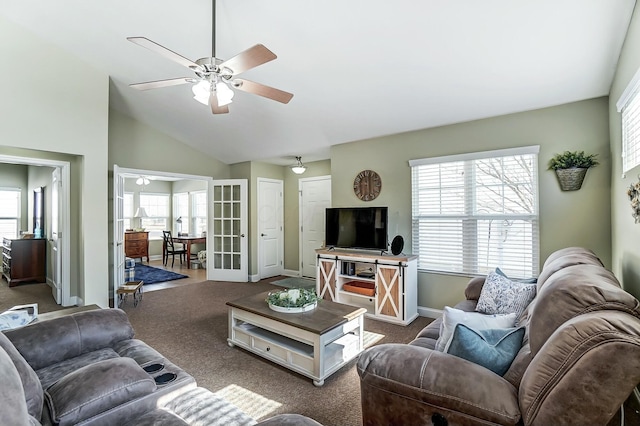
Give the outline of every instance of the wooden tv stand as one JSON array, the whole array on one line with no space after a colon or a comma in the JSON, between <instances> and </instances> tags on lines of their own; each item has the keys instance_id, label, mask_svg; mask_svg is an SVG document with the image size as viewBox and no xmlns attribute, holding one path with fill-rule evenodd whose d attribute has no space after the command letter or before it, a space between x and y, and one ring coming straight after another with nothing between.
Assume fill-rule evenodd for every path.
<instances>
[{"instance_id":1,"label":"wooden tv stand","mask_svg":"<svg viewBox=\"0 0 640 426\"><path fill-rule=\"evenodd\" d=\"M417 308L417 256L399 256L360 251L316 249L317 257L316 291L319 296L327 300L364 308L368 317L408 326L418 315ZM367 287L373 289L368 292Z\"/></svg>"}]
</instances>

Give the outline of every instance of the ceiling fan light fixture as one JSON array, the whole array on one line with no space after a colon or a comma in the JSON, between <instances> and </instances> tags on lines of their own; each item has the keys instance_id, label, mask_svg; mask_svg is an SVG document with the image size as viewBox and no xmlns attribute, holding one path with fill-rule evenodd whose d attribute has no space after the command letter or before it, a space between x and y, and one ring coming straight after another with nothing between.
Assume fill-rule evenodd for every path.
<instances>
[{"instance_id":1,"label":"ceiling fan light fixture","mask_svg":"<svg viewBox=\"0 0 640 426\"><path fill-rule=\"evenodd\" d=\"M150 182L150 180L146 177L141 176L136 180L136 184L139 185L148 185Z\"/></svg>"},{"instance_id":2,"label":"ceiling fan light fixture","mask_svg":"<svg viewBox=\"0 0 640 426\"><path fill-rule=\"evenodd\" d=\"M194 95L194 99L204 105L208 105L209 101L210 94L211 88L211 84L207 81L203 80L192 86L192 91Z\"/></svg>"},{"instance_id":3,"label":"ceiling fan light fixture","mask_svg":"<svg viewBox=\"0 0 640 426\"><path fill-rule=\"evenodd\" d=\"M232 103L232 99L235 93L228 86L228 85L222 82L218 82L216 85L216 93L218 101L218 106L223 106Z\"/></svg>"},{"instance_id":4,"label":"ceiling fan light fixture","mask_svg":"<svg viewBox=\"0 0 640 426\"><path fill-rule=\"evenodd\" d=\"M300 156L296 156L297 164L296 164L292 166L291 167L292 172L299 175L299 174L303 174L306 170L306 168L301 161L301 157Z\"/></svg>"}]
</instances>

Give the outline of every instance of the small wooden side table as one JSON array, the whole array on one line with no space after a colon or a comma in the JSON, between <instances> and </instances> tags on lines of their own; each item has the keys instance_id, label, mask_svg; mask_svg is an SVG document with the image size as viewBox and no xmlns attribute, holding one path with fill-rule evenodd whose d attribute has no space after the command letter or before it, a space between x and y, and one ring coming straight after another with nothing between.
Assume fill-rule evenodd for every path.
<instances>
[{"instance_id":1,"label":"small wooden side table","mask_svg":"<svg viewBox=\"0 0 640 426\"><path fill-rule=\"evenodd\" d=\"M126 300L128 295L131 294L133 298L133 304L135 308L142 299L143 295L143 281L131 281L119 287L117 291L119 302L122 306Z\"/></svg>"}]
</instances>

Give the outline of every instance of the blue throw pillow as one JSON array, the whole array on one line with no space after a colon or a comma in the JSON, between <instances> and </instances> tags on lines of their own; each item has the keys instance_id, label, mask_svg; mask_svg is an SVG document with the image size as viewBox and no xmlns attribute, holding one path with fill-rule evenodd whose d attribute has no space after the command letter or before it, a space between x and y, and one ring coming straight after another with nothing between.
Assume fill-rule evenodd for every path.
<instances>
[{"instance_id":1,"label":"blue throw pillow","mask_svg":"<svg viewBox=\"0 0 640 426\"><path fill-rule=\"evenodd\" d=\"M525 331L524 327L503 329L474 330L463 324L457 324L450 344L448 348L447 353L457 356L484 367L502 376L506 373L515 357L521 348Z\"/></svg>"}]
</instances>

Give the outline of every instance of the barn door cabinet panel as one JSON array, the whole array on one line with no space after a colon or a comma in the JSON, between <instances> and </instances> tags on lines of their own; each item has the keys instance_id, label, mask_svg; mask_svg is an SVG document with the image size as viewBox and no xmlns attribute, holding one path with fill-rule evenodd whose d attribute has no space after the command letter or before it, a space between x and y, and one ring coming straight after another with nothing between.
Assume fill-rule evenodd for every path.
<instances>
[{"instance_id":1,"label":"barn door cabinet panel","mask_svg":"<svg viewBox=\"0 0 640 426\"><path fill-rule=\"evenodd\" d=\"M397 256L374 253L318 249L316 290L320 296L326 299L367 309L367 316L384 321L405 325L409 324L418 316L417 309L417 256Z\"/></svg>"}]
</instances>

